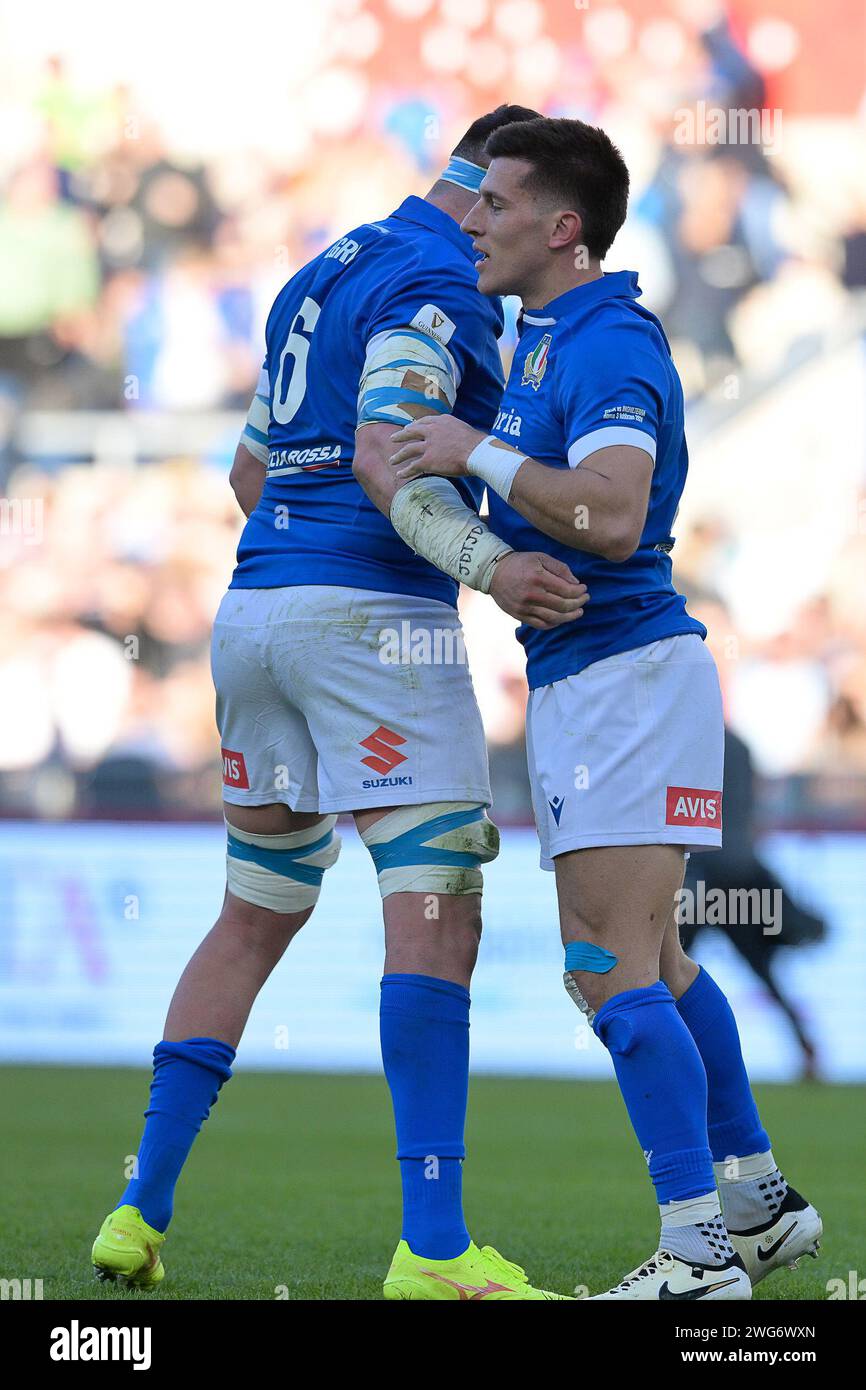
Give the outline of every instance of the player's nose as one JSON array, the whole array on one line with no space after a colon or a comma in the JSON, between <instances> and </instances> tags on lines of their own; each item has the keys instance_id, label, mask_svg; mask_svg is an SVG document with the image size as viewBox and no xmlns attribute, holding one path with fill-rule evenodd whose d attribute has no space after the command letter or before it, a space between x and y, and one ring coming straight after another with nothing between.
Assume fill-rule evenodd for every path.
<instances>
[{"instance_id":1,"label":"player's nose","mask_svg":"<svg viewBox=\"0 0 866 1390\"><path fill-rule=\"evenodd\" d=\"M480 198L472 207L466 215L461 223L461 230L471 236L478 236L480 229L478 223L478 214L482 206Z\"/></svg>"}]
</instances>

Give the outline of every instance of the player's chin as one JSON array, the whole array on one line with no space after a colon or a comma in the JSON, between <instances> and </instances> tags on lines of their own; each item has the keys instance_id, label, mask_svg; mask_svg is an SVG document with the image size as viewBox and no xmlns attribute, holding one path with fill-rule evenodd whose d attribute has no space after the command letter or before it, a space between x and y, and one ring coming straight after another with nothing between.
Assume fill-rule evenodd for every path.
<instances>
[{"instance_id":1,"label":"player's chin","mask_svg":"<svg viewBox=\"0 0 866 1390\"><path fill-rule=\"evenodd\" d=\"M503 293L495 268L488 257L484 257L475 263L478 277L478 289L484 294Z\"/></svg>"}]
</instances>

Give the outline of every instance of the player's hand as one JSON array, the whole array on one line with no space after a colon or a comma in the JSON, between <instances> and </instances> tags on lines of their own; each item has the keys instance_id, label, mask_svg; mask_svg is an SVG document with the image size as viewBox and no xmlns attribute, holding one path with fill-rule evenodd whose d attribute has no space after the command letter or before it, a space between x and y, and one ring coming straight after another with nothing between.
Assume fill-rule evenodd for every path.
<instances>
[{"instance_id":1,"label":"player's hand","mask_svg":"<svg viewBox=\"0 0 866 1390\"><path fill-rule=\"evenodd\" d=\"M432 474L448 477L466 476L468 472L466 464L469 455L485 435L451 415L428 415L420 418L391 436L391 442L396 447L389 460L399 479L404 480Z\"/></svg>"},{"instance_id":2,"label":"player's hand","mask_svg":"<svg viewBox=\"0 0 866 1390\"><path fill-rule=\"evenodd\" d=\"M564 563L542 552L512 552L499 561L495 567L490 593L499 606L513 617L533 628L548 629L579 618L589 597L586 586L577 579Z\"/></svg>"}]
</instances>

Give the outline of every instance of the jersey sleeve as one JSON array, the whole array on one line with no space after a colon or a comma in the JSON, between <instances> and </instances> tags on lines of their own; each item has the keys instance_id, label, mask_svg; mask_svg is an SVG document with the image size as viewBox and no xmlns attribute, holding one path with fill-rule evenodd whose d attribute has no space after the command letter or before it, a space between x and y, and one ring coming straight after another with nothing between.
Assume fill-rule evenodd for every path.
<instances>
[{"instance_id":1,"label":"jersey sleeve","mask_svg":"<svg viewBox=\"0 0 866 1390\"><path fill-rule=\"evenodd\" d=\"M255 393L250 406L240 441L259 461L267 465L268 459L268 432L270 421L270 389L267 356L261 369Z\"/></svg>"},{"instance_id":2,"label":"jersey sleeve","mask_svg":"<svg viewBox=\"0 0 866 1390\"><path fill-rule=\"evenodd\" d=\"M665 415L669 377L657 347L642 325L618 324L603 328L567 352L558 374L559 403L564 425L568 464L574 469L596 450L623 444L645 450L655 463L658 434Z\"/></svg>"}]
</instances>

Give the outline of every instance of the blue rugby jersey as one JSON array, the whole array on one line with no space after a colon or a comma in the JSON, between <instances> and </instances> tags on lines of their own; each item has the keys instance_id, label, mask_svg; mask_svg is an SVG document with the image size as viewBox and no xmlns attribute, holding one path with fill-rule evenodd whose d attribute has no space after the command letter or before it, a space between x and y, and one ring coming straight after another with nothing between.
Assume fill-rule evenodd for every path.
<instances>
[{"instance_id":1,"label":"blue rugby jersey","mask_svg":"<svg viewBox=\"0 0 866 1390\"><path fill-rule=\"evenodd\" d=\"M352 466L359 385L369 340L385 330L412 327L452 354L459 378L454 414L479 429L490 430L501 397L503 378L497 343L503 321L500 303L479 294L471 241L448 214L418 197L409 197L389 218L353 229L295 274L277 296L266 325L267 353L258 389L269 409L267 474L262 495L242 534L231 588L324 584L390 591L456 603L457 584L407 547L353 477ZM471 478L459 484L464 498L476 511L485 485Z\"/></svg>"},{"instance_id":2,"label":"blue rugby jersey","mask_svg":"<svg viewBox=\"0 0 866 1390\"><path fill-rule=\"evenodd\" d=\"M646 522L636 553L626 562L614 563L592 553L567 546L542 533L490 489L490 527L517 550L543 550L564 562L589 588L590 600L578 621L545 632L522 625L517 634L526 651L528 681L532 689L565 678L606 657L673 635L694 632L705 638L707 629L689 615L671 580L671 531L688 470L682 389L660 321L636 301L641 293L634 272L611 273L564 293L540 311L523 313L520 337L493 434L544 465L559 469L576 467L596 449L618 444L638 445L652 455L654 468Z\"/></svg>"}]
</instances>

